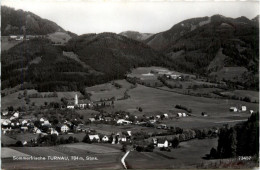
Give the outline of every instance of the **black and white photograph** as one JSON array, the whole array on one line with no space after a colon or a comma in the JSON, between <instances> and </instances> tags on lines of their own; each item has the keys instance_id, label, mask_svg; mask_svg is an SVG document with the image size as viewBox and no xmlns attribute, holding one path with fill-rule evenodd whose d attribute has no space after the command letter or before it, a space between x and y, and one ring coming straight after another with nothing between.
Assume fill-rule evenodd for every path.
<instances>
[{"instance_id":1,"label":"black and white photograph","mask_svg":"<svg viewBox=\"0 0 260 170\"><path fill-rule=\"evenodd\" d=\"M195 1L173 0L1 0L1 139L1 169L7 170L56 169L79 170L88 169L259 169L259 10L260 5L258 0L247 1L211 0Z\"/></svg>"}]
</instances>

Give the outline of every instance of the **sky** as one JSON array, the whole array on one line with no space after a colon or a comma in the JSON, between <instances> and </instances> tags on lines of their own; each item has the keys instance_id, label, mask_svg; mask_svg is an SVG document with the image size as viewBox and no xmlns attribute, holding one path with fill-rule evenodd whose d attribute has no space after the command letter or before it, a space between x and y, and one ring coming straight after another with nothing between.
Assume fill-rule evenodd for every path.
<instances>
[{"instance_id":1,"label":"sky","mask_svg":"<svg viewBox=\"0 0 260 170\"><path fill-rule=\"evenodd\" d=\"M245 16L250 19L254 18L257 15L259 15L259 1L221 1L203 0L201 1L179 0L131 0L53 0L1 0L1 4L17 9L21 9L32 12L41 17L53 21L66 30L73 32L79 35L87 33L113 32L118 33L130 30L145 33L156 33L168 30L174 25L186 19L197 17L211 16L217 14L229 17L236 18L241 16Z\"/></svg>"}]
</instances>

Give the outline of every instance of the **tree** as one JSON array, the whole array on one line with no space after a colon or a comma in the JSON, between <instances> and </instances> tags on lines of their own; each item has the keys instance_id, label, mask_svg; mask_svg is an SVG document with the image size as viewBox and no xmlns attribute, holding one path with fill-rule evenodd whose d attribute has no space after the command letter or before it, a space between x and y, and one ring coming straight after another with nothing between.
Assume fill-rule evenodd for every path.
<instances>
[{"instance_id":1,"label":"tree","mask_svg":"<svg viewBox=\"0 0 260 170\"><path fill-rule=\"evenodd\" d=\"M210 151L210 158L216 159L217 157L218 159L218 155L217 151L213 146Z\"/></svg>"},{"instance_id":2,"label":"tree","mask_svg":"<svg viewBox=\"0 0 260 170\"><path fill-rule=\"evenodd\" d=\"M23 143L21 141L17 141L15 145L18 147L23 147Z\"/></svg>"},{"instance_id":3,"label":"tree","mask_svg":"<svg viewBox=\"0 0 260 170\"><path fill-rule=\"evenodd\" d=\"M82 142L91 144L92 142L90 139L88 134L85 134L87 135L83 138Z\"/></svg>"},{"instance_id":4,"label":"tree","mask_svg":"<svg viewBox=\"0 0 260 170\"><path fill-rule=\"evenodd\" d=\"M127 145L124 143L122 146L121 150L124 152L128 151L127 150Z\"/></svg>"},{"instance_id":5,"label":"tree","mask_svg":"<svg viewBox=\"0 0 260 170\"><path fill-rule=\"evenodd\" d=\"M177 148L179 144L179 140L176 136L172 141L172 146L173 148Z\"/></svg>"},{"instance_id":6,"label":"tree","mask_svg":"<svg viewBox=\"0 0 260 170\"><path fill-rule=\"evenodd\" d=\"M21 99L23 97L21 93L18 94L18 99Z\"/></svg>"},{"instance_id":7,"label":"tree","mask_svg":"<svg viewBox=\"0 0 260 170\"><path fill-rule=\"evenodd\" d=\"M15 110L14 109L13 106L10 106L7 108L9 112L10 110L11 112Z\"/></svg>"}]
</instances>

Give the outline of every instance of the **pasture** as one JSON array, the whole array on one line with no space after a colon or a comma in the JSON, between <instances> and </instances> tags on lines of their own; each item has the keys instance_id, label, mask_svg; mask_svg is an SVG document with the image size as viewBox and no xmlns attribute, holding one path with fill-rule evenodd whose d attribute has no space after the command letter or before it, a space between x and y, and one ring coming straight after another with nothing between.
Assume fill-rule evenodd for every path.
<instances>
[{"instance_id":1,"label":"pasture","mask_svg":"<svg viewBox=\"0 0 260 170\"><path fill-rule=\"evenodd\" d=\"M171 149L171 152L161 151L157 148L155 148L153 152L138 152L134 151L130 153L126 159L127 164L132 168L140 168L145 169L152 168L152 169L156 168L160 169L161 168L196 168L196 165L203 162L207 162L207 160L202 159L205 155L209 153L211 148L213 147L217 148L217 138L213 138L215 139L206 139L200 140L196 139L185 142L181 142L179 146L179 148L173 149Z\"/></svg>"},{"instance_id":2,"label":"pasture","mask_svg":"<svg viewBox=\"0 0 260 170\"><path fill-rule=\"evenodd\" d=\"M2 36L1 39L1 51L5 51L9 49L22 42L24 41L19 41L13 40L9 41L8 38L9 40L9 36Z\"/></svg>"},{"instance_id":3,"label":"pasture","mask_svg":"<svg viewBox=\"0 0 260 170\"><path fill-rule=\"evenodd\" d=\"M56 32L54 33L48 34L47 38L51 40L53 43L60 44L64 44L68 42L70 38L71 39L72 38L68 33L60 32Z\"/></svg>"},{"instance_id":4,"label":"pasture","mask_svg":"<svg viewBox=\"0 0 260 170\"><path fill-rule=\"evenodd\" d=\"M253 102L259 102L259 93L258 91L242 90L236 90L232 91L222 92L222 94L230 96L236 95L235 96L243 98L245 97L249 97L252 103Z\"/></svg>"},{"instance_id":5,"label":"pasture","mask_svg":"<svg viewBox=\"0 0 260 170\"><path fill-rule=\"evenodd\" d=\"M94 101L98 101L101 99L106 99L110 98L115 97L115 99L119 99L124 97L124 95L125 91L131 87L131 84L129 83L125 80L116 80L115 83L117 83L123 87L119 88L118 88L113 85L112 82L107 83L93 86L89 87L86 88L87 92L91 93L91 100Z\"/></svg>"},{"instance_id":6,"label":"pasture","mask_svg":"<svg viewBox=\"0 0 260 170\"><path fill-rule=\"evenodd\" d=\"M199 126L209 125L213 122L228 120L231 120L227 117L234 116L239 116L238 119L244 119L250 116L249 112L233 113L229 111L230 106L245 105L249 111L249 109L258 110L258 104L245 102L236 100L220 99L209 98L190 96L162 90L153 88L145 87L147 86L138 85L137 87L129 91L130 98L126 100L118 101L115 102L115 109L120 110L126 110L133 109L140 106L143 110L142 112L133 112L139 116L144 114L149 115L154 115L157 113L169 113L169 116L176 115L176 113L180 112L181 110L175 108L175 105L179 104L188 108L192 109L192 115L199 118L200 121L196 122L194 118L186 118L178 119L179 125L187 123L181 122L186 120L188 125L191 121ZM210 116L206 118L201 117L201 112L206 112ZM204 125L201 123L205 123Z\"/></svg>"},{"instance_id":7,"label":"pasture","mask_svg":"<svg viewBox=\"0 0 260 170\"><path fill-rule=\"evenodd\" d=\"M122 167L120 160L124 154L120 150L114 147L109 147L108 145L96 144L92 144L78 143L76 144L70 144L57 146L47 147L20 147L6 148L2 148L2 164L2 168L9 169L15 169L18 167L23 167L23 169L33 169L37 168L48 169L81 169L92 168L90 169L97 168L104 168L121 169ZM51 156L68 156L69 160L70 161L58 160L34 161L13 161L11 156L40 156L44 157ZM84 158L84 160L78 160L72 161L70 156L76 156ZM97 160L92 161L85 159L87 157L96 157Z\"/></svg>"}]
</instances>

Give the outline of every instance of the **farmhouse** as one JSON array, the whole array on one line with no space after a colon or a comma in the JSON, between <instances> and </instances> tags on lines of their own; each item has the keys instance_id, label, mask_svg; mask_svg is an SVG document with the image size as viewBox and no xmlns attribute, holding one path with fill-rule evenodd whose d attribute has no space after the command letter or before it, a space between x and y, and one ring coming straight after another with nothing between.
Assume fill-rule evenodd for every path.
<instances>
[{"instance_id":1,"label":"farmhouse","mask_svg":"<svg viewBox=\"0 0 260 170\"><path fill-rule=\"evenodd\" d=\"M95 120L95 118L89 118L90 123L91 122L94 122Z\"/></svg>"},{"instance_id":2,"label":"farmhouse","mask_svg":"<svg viewBox=\"0 0 260 170\"><path fill-rule=\"evenodd\" d=\"M14 40L18 37L16 35L10 35L9 38Z\"/></svg>"},{"instance_id":3,"label":"farmhouse","mask_svg":"<svg viewBox=\"0 0 260 170\"><path fill-rule=\"evenodd\" d=\"M100 140L99 135L89 135L90 141L97 140L99 143Z\"/></svg>"},{"instance_id":4,"label":"farmhouse","mask_svg":"<svg viewBox=\"0 0 260 170\"><path fill-rule=\"evenodd\" d=\"M230 111L233 112L237 112L238 111L237 107L230 107Z\"/></svg>"},{"instance_id":5,"label":"farmhouse","mask_svg":"<svg viewBox=\"0 0 260 170\"><path fill-rule=\"evenodd\" d=\"M24 39L24 37L22 36L17 37L19 36L17 36L15 40L18 41L20 41Z\"/></svg>"},{"instance_id":6,"label":"farmhouse","mask_svg":"<svg viewBox=\"0 0 260 170\"><path fill-rule=\"evenodd\" d=\"M241 109L242 111L246 111L247 110L246 106L242 106Z\"/></svg>"},{"instance_id":7,"label":"farmhouse","mask_svg":"<svg viewBox=\"0 0 260 170\"><path fill-rule=\"evenodd\" d=\"M1 123L3 126L7 126L10 125L11 121L7 119L1 119Z\"/></svg>"},{"instance_id":8,"label":"farmhouse","mask_svg":"<svg viewBox=\"0 0 260 170\"><path fill-rule=\"evenodd\" d=\"M35 126L33 131L35 132L33 133L40 134L42 133L41 130L36 127Z\"/></svg>"},{"instance_id":9,"label":"farmhouse","mask_svg":"<svg viewBox=\"0 0 260 170\"><path fill-rule=\"evenodd\" d=\"M177 113L177 117L182 117L182 113Z\"/></svg>"},{"instance_id":10,"label":"farmhouse","mask_svg":"<svg viewBox=\"0 0 260 170\"><path fill-rule=\"evenodd\" d=\"M133 122L129 121L128 121L124 119L118 119L117 124L131 124Z\"/></svg>"},{"instance_id":11,"label":"farmhouse","mask_svg":"<svg viewBox=\"0 0 260 170\"><path fill-rule=\"evenodd\" d=\"M24 126L23 125L20 129L23 131L27 131L28 129L28 127Z\"/></svg>"},{"instance_id":12,"label":"farmhouse","mask_svg":"<svg viewBox=\"0 0 260 170\"><path fill-rule=\"evenodd\" d=\"M76 128L76 130L75 128L76 132L86 132L90 130L91 129L83 124L79 124Z\"/></svg>"},{"instance_id":13,"label":"farmhouse","mask_svg":"<svg viewBox=\"0 0 260 170\"><path fill-rule=\"evenodd\" d=\"M56 134L58 136L59 135L58 131L53 128L48 129L51 131L48 133L52 134Z\"/></svg>"},{"instance_id":14,"label":"farmhouse","mask_svg":"<svg viewBox=\"0 0 260 170\"><path fill-rule=\"evenodd\" d=\"M18 118L19 116L19 112L15 112L13 115L13 117Z\"/></svg>"},{"instance_id":15,"label":"farmhouse","mask_svg":"<svg viewBox=\"0 0 260 170\"><path fill-rule=\"evenodd\" d=\"M27 124L29 122L26 120L24 120L20 123L23 125Z\"/></svg>"},{"instance_id":16,"label":"farmhouse","mask_svg":"<svg viewBox=\"0 0 260 170\"><path fill-rule=\"evenodd\" d=\"M169 117L167 113L163 114L164 117L167 118Z\"/></svg>"},{"instance_id":17,"label":"farmhouse","mask_svg":"<svg viewBox=\"0 0 260 170\"><path fill-rule=\"evenodd\" d=\"M157 147L159 148L166 147L164 148L168 147L168 143L169 145L168 140L159 138L158 140L157 138Z\"/></svg>"},{"instance_id":18,"label":"farmhouse","mask_svg":"<svg viewBox=\"0 0 260 170\"><path fill-rule=\"evenodd\" d=\"M64 124L60 124L57 126L57 130L63 133L66 133L70 130L68 126Z\"/></svg>"},{"instance_id":19,"label":"farmhouse","mask_svg":"<svg viewBox=\"0 0 260 170\"><path fill-rule=\"evenodd\" d=\"M102 141L104 142L108 142L109 140L108 135L107 137L106 135L102 137Z\"/></svg>"},{"instance_id":20,"label":"farmhouse","mask_svg":"<svg viewBox=\"0 0 260 170\"><path fill-rule=\"evenodd\" d=\"M5 112L2 112L3 117L4 116L8 115L8 111L3 111Z\"/></svg>"}]
</instances>

